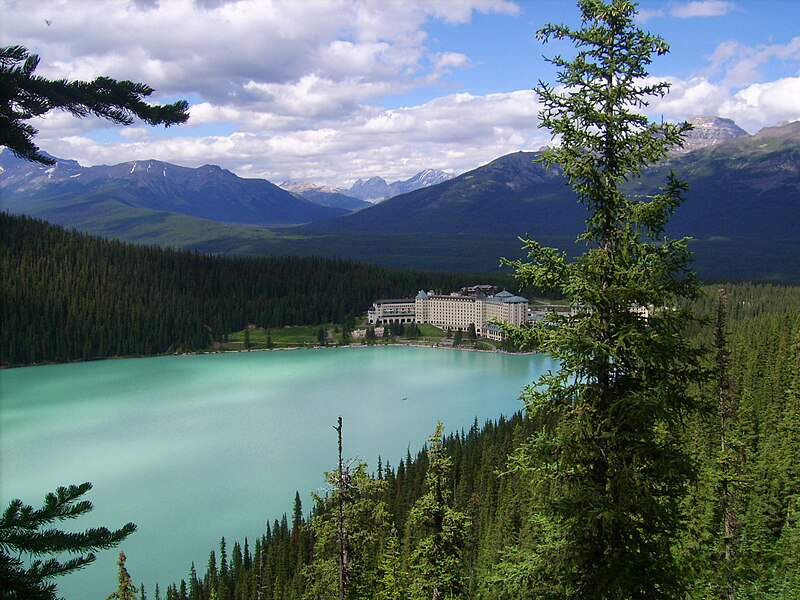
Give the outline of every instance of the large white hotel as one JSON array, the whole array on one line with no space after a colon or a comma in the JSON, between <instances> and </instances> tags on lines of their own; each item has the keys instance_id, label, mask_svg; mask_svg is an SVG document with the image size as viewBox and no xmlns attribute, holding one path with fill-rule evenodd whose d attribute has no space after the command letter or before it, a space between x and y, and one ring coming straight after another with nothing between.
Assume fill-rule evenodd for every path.
<instances>
[{"instance_id":1,"label":"large white hotel","mask_svg":"<svg viewBox=\"0 0 800 600\"><path fill-rule=\"evenodd\" d=\"M455 292L449 295L438 295L431 292L420 291L415 298L376 300L367 314L370 325L397 323L428 323L443 329L447 329L467 331L474 324L477 335L497 340L505 339L505 334L492 320L502 321L519 327L526 322L529 310L529 301L525 298L504 291L488 296L479 290L473 294Z\"/></svg>"}]
</instances>

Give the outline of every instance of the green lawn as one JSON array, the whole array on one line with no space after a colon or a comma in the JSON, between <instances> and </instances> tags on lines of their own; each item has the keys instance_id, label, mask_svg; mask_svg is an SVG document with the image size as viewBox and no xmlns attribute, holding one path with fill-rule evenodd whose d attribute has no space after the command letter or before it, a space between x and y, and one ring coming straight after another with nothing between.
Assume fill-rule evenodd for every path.
<instances>
[{"instance_id":1,"label":"green lawn","mask_svg":"<svg viewBox=\"0 0 800 600\"><path fill-rule=\"evenodd\" d=\"M250 349L281 348L312 346L319 346L318 335L319 326L292 326L272 329L257 328L250 331ZM376 343L381 345L386 343L415 341L428 342L435 344L440 343L447 337L446 331L429 324L419 324L421 336L410 340L404 336L387 339L380 337L376 338ZM464 339L459 347L467 349L494 350L501 344L485 339L475 341ZM327 333L326 345L334 345L340 343L341 337L341 327L334 324L322 325ZM245 336L244 331L230 333L227 343L223 343L223 349L243 349ZM350 341L357 344L367 343L363 338ZM268 344L271 337L271 346Z\"/></svg>"},{"instance_id":2,"label":"green lawn","mask_svg":"<svg viewBox=\"0 0 800 600\"><path fill-rule=\"evenodd\" d=\"M318 333L319 326L290 326L292 327L275 328L271 329L257 328L250 331L250 341L253 348L266 348L270 337L273 347L280 348L313 345L318 345ZM241 347L245 339L244 330L229 334L229 342L236 343L236 347ZM332 329L334 325L325 325L326 329Z\"/></svg>"},{"instance_id":3,"label":"green lawn","mask_svg":"<svg viewBox=\"0 0 800 600\"><path fill-rule=\"evenodd\" d=\"M261 328L252 329L249 333L251 348L256 349L267 348L271 337L272 347L277 348L312 346L319 345L318 338L319 326L292 326L288 327L267 329ZM420 324L421 337L416 339L438 343L446 336L446 332L430 324ZM333 324L326 324L322 326L327 333L326 341L327 345L335 345L341 341L341 326ZM243 330L229 334L227 343L222 346L228 349L242 349L245 339L245 334ZM364 343L365 339L353 340L353 343ZM385 343L384 339L379 337L376 343ZM404 341L406 337L400 336L399 340Z\"/></svg>"},{"instance_id":4,"label":"green lawn","mask_svg":"<svg viewBox=\"0 0 800 600\"><path fill-rule=\"evenodd\" d=\"M432 325L423 323L418 325L421 333L421 338L433 341L438 341L446 336L446 332L441 329Z\"/></svg>"}]
</instances>

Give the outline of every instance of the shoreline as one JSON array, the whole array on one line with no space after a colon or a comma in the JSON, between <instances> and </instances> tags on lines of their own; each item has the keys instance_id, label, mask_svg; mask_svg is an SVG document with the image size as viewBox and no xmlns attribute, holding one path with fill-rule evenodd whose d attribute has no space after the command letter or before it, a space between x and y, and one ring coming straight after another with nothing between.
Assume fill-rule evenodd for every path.
<instances>
[{"instance_id":1,"label":"shoreline","mask_svg":"<svg viewBox=\"0 0 800 600\"><path fill-rule=\"evenodd\" d=\"M328 350L352 348L373 348L397 346L404 347L426 348L440 350L479 352L494 354L523 355L534 355L542 353L531 351L524 351L514 352L502 350L496 348L492 350L439 344L435 343L421 343L413 341L405 342L380 343L376 344L354 343L343 345L331 345L294 346L275 348L227 349L217 349L199 350L187 352L175 352L145 355L113 356L101 358L87 358L61 362L57 361L18 365L6 365L0 366L0 373L4 370L28 368L44 366L63 365L110 360L138 359L177 356L193 356L215 354L309 350Z\"/></svg>"}]
</instances>

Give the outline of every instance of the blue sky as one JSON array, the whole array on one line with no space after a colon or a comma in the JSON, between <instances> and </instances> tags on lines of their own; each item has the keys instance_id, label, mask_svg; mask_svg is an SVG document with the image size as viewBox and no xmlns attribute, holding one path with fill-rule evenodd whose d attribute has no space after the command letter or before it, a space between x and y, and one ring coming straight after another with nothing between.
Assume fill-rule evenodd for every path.
<instances>
[{"instance_id":1,"label":"blue sky","mask_svg":"<svg viewBox=\"0 0 800 600\"><path fill-rule=\"evenodd\" d=\"M216 163L245 177L305 181L348 187L356 179L379 175L390 181L406 178L427 167L460 173L516 150L534 150L551 141L547 132L537 128L538 101L532 89L540 79L553 83L555 73L541 56L570 52L569 46L538 43L533 34L548 21L579 26L579 11L572 0L106 0L101 3L86 0L0 0L0 34L6 44L23 44L41 56L40 74L84 80L103 74L146 82L156 88L155 102L187 97L192 106L189 124L164 130L135 125L124 129L95 119L77 120L65 114L53 114L35 123L43 150L90 165L154 158L188 166ZM650 75L673 82L672 94L646 109L653 119L682 120L705 114L732 118L750 133L779 122L800 119L800 2L793 0L641 0L639 25L667 39L672 53L654 60Z\"/></svg>"}]
</instances>

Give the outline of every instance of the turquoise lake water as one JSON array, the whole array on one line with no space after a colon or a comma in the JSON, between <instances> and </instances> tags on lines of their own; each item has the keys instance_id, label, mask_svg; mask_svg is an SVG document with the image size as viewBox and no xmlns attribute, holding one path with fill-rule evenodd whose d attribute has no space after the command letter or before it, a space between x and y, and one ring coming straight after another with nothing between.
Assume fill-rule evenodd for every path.
<instances>
[{"instance_id":1,"label":"turquoise lake water","mask_svg":"<svg viewBox=\"0 0 800 600\"><path fill-rule=\"evenodd\" d=\"M480 423L519 411L521 388L555 365L543 355L513 355L405 347L380 347L280 351L130 359L0 370L0 509L15 497L37 508L56 486L91 481L95 486L86 497L96 505L93 511L70 525L76 530L101 525L116 528L131 520L140 528L117 549L100 551L98 561L81 572L58 579L59 591L67 600L108 597L117 587L116 557L120 548L128 555L127 567L136 585L143 583L151 598L157 581L164 593L167 584L187 577L192 560L201 574L223 535L230 548L247 536L251 544L271 521L291 512L295 491L300 492L306 514L311 506L310 492L322 490L324 472L336 464L336 418L344 417L344 455L364 459L374 471L378 455L396 466L409 447L414 455L441 419L447 431L468 429L476 417Z\"/></svg>"}]
</instances>

